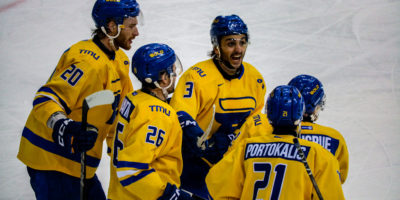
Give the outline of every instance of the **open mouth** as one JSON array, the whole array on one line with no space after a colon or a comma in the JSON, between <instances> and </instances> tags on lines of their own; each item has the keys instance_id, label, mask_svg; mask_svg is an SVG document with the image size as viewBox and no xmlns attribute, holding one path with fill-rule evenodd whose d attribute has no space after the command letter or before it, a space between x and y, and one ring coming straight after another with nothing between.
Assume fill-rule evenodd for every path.
<instances>
[{"instance_id":1,"label":"open mouth","mask_svg":"<svg viewBox=\"0 0 400 200\"><path fill-rule=\"evenodd\" d=\"M241 59L241 55L233 55L235 56L231 56L232 61L235 62L240 62Z\"/></svg>"}]
</instances>

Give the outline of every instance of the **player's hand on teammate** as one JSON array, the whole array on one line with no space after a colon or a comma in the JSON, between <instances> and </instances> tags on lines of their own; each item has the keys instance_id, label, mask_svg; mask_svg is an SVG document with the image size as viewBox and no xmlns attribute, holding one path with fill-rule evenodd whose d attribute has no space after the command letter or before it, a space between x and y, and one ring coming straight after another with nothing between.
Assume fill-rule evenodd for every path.
<instances>
[{"instance_id":1,"label":"player's hand on teammate","mask_svg":"<svg viewBox=\"0 0 400 200\"><path fill-rule=\"evenodd\" d=\"M177 188L176 185L171 185L173 184L168 183L166 187L162 196L157 199L160 200L188 200L192 199L191 195L188 193L184 191Z\"/></svg>"},{"instance_id":2,"label":"player's hand on teammate","mask_svg":"<svg viewBox=\"0 0 400 200\"><path fill-rule=\"evenodd\" d=\"M187 113L183 111L179 111L178 113L177 111L179 122L180 122L183 133L183 144L182 144L184 151L185 154L187 149L191 153L193 157L194 156L200 157L202 156L202 152L201 148L197 146L197 142L200 137L204 134L204 131L200 128L195 120Z\"/></svg>"},{"instance_id":3,"label":"player's hand on teammate","mask_svg":"<svg viewBox=\"0 0 400 200\"><path fill-rule=\"evenodd\" d=\"M71 140L72 142L72 147L76 153L81 152L85 152L93 148L97 138L98 129L95 126L88 124L86 130L82 130L81 126L82 124L81 122L77 122L67 118L63 119L59 119L54 125L53 130L52 137L55 143L71 153Z\"/></svg>"},{"instance_id":4,"label":"player's hand on teammate","mask_svg":"<svg viewBox=\"0 0 400 200\"><path fill-rule=\"evenodd\" d=\"M235 134L231 133L228 134L223 132L217 131L218 132L214 133L212 137L208 140L205 142L208 144L207 147L204 152L204 158L205 158L212 163L216 163L220 160L221 160L224 154L228 149L232 142L235 138Z\"/></svg>"}]
</instances>

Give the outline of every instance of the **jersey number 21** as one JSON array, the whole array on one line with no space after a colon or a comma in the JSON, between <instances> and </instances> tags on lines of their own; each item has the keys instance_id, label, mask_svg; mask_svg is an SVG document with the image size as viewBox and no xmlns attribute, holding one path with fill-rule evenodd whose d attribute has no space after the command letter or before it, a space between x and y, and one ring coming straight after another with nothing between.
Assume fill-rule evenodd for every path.
<instances>
[{"instance_id":1,"label":"jersey number 21","mask_svg":"<svg viewBox=\"0 0 400 200\"><path fill-rule=\"evenodd\" d=\"M253 164L253 171L256 173L265 173L263 178L264 179L255 181L254 186L253 196L253 200L257 200L258 191L264 189L268 186L270 177L271 175L272 167L273 167L271 163L265 162L256 162L254 163ZM275 177L273 180L273 186L272 191L270 196L270 200L278 200L280 195L281 190L284 178L285 177L286 165L280 163L275 166L274 171Z\"/></svg>"}]
</instances>

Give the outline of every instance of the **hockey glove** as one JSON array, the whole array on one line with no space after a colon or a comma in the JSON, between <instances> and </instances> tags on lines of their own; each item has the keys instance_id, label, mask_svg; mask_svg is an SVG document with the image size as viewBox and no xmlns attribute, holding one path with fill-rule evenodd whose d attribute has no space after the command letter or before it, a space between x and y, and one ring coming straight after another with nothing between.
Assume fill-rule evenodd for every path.
<instances>
[{"instance_id":1,"label":"hockey glove","mask_svg":"<svg viewBox=\"0 0 400 200\"><path fill-rule=\"evenodd\" d=\"M235 134L228 134L221 132L217 132L208 140L207 141L208 147L205 149L204 154L204 158L205 158L210 162L214 164L221 160L223 156L228 149L232 142L235 138Z\"/></svg>"},{"instance_id":2,"label":"hockey glove","mask_svg":"<svg viewBox=\"0 0 400 200\"><path fill-rule=\"evenodd\" d=\"M157 199L160 200L190 200L192 199L190 194L184 191L177 188L176 186L169 183L168 183L166 187L162 196Z\"/></svg>"},{"instance_id":3,"label":"hockey glove","mask_svg":"<svg viewBox=\"0 0 400 200\"><path fill-rule=\"evenodd\" d=\"M197 146L197 142L200 137L204 134L203 130L199 127L196 121L187 113L183 111L179 111L178 113L177 111L179 122L180 122L183 133L183 145L182 143L184 153L187 153L188 150L192 155L192 156L201 157L202 155L202 149Z\"/></svg>"},{"instance_id":4,"label":"hockey glove","mask_svg":"<svg viewBox=\"0 0 400 200\"><path fill-rule=\"evenodd\" d=\"M92 125L88 124L87 128L85 131L81 129L81 122L77 122L67 118L58 120L54 125L52 136L53 139L56 144L62 147L69 152L71 152L71 142L73 139L72 146L73 150L74 148L75 153L81 152L85 152L93 148L97 138L98 132L97 128Z\"/></svg>"}]
</instances>

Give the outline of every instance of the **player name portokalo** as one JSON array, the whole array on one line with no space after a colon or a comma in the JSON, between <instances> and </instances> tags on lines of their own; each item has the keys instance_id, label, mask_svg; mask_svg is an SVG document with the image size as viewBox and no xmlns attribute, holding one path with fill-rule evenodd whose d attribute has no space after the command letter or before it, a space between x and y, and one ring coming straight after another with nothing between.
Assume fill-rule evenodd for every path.
<instances>
[{"instance_id":1,"label":"player name portokalo","mask_svg":"<svg viewBox=\"0 0 400 200\"><path fill-rule=\"evenodd\" d=\"M250 143L246 145L245 158L245 160L251 158L283 158L283 159L299 161L301 162L301 158L294 144L282 142L274 142L272 143ZM305 146L301 146L301 148L304 153L306 158L307 158L310 147Z\"/></svg>"}]
</instances>

